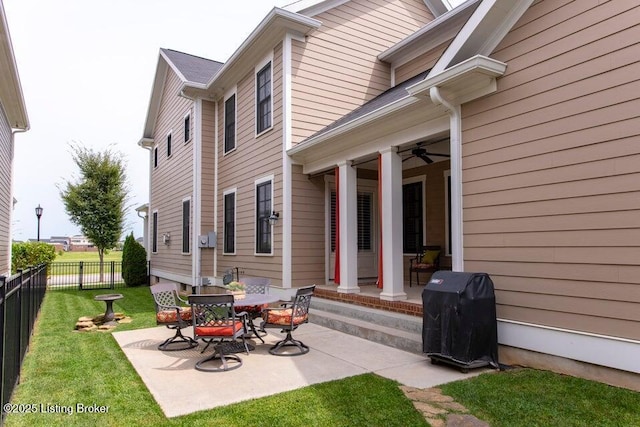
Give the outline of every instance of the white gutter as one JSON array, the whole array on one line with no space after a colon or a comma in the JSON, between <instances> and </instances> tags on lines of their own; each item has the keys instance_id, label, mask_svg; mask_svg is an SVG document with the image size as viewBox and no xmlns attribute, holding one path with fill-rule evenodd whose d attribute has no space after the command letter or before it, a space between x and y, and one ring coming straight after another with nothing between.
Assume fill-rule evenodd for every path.
<instances>
[{"instance_id":1,"label":"white gutter","mask_svg":"<svg viewBox=\"0 0 640 427\"><path fill-rule=\"evenodd\" d=\"M214 202L214 230L217 240L218 232L218 213L219 177L218 173L219 161L219 134L218 130L219 126L219 118L218 120L219 110L218 102L216 99L214 106L214 129L216 130L214 133ZM213 277L217 277L218 266L218 246L216 241L216 246L213 253Z\"/></svg>"}]
</instances>

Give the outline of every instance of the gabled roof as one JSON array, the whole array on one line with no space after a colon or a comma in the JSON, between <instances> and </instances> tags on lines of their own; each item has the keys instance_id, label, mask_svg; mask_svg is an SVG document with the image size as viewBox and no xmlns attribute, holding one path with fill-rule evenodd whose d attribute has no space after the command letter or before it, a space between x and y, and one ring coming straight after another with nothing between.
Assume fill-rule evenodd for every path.
<instances>
[{"instance_id":1,"label":"gabled roof","mask_svg":"<svg viewBox=\"0 0 640 427\"><path fill-rule=\"evenodd\" d=\"M207 59L174 50L161 48L160 52L150 99L148 111L143 131L143 136L138 145L144 145L144 141L152 138L156 120L159 109L166 77L169 67L178 76L184 85L192 85L198 87L205 87L208 82L221 70L224 64L220 62Z\"/></svg>"},{"instance_id":2,"label":"gabled roof","mask_svg":"<svg viewBox=\"0 0 640 427\"><path fill-rule=\"evenodd\" d=\"M302 14L311 17L324 12L345 3L350 0L297 0L288 5L284 6L283 9L293 12ZM423 0L426 6L435 17L447 12L448 8L442 0Z\"/></svg>"},{"instance_id":3,"label":"gabled roof","mask_svg":"<svg viewBox=\"0 0 640 427\"><path fill-rule=\"evenodd\" d=\"M180 77L183 82L187 82L205 84L209 82L222 67L223 63L169 49L165 49L161 48L160 50L165 56Z\"/></svg>"},{"instance_id":4,"label":"gabled roof","mask_svg":"<svg viewBox=\"0 0 640 427\"><path fill-rule=\"evenodd\" d=\"M0 105L4 110L7 116L10 126L15 129L29 129L29 122L19 76L14 54L3 4L0 0L0 77Z\"/></svg>"}]
</instances>

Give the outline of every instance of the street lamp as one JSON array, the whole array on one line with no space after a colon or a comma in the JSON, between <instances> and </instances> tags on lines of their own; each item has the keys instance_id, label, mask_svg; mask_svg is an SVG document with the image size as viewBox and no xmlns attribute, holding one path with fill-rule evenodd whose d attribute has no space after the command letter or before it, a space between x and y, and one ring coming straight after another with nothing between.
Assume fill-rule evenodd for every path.
<instances>
[{"instance_id":1,"label":"street lamp","mask_svg":"<svg viewBox=\"0 0 640 427\"><path fill-rule=\"evenodd\" d=\"M39 243L40 239L40 220L43 212L43 208L39 205L35 208L35 213L37 217L38 222L37 229L37 240Z\"/></svg>"}]
</instances>

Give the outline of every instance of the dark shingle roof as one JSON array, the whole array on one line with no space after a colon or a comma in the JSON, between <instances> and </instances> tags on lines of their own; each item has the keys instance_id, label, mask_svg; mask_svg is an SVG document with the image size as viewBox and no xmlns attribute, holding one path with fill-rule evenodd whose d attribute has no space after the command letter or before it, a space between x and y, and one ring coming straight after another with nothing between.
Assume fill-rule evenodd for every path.
<instances>
[{"instance_id":1,"label":"dark shingle roof","mask_svg":"<svg viewBox=\"0 0 640 427\"><path fill-rule=\"evenodd\" d=\"M161 50L189 82L204 84L206 84L217 74L224 64L220 62L207 59L169 49L161 49Z\"/></svg>"},{"instance_id":2,"label":"dark shingle roof","mask_svg":"<svg viewBox=\"0 0 640 427\"><path fill-rule=\"evenodd\" d=\"M370 113L393 103L410 95L406 89L422 80L426 77L430 70L427 70L389 89L366 103L347 114L324 128L311 136L307 139L312 139L328 132L340 126L353 121Z\"/></svg>"}]
</instances>

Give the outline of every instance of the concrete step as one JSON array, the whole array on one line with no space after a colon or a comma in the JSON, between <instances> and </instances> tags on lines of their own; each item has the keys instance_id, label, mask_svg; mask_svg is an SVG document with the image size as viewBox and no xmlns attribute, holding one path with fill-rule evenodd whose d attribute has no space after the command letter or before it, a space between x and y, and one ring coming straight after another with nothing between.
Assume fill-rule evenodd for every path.
<instances>
[{"instance_id":1,"label":"concrete step","mask_svg":"<svg viewBox=\"0 0 640 427\"><path fill-rule=\"evenodd\" d=\"M372 341L392 347L418 354L422 354L422 318L375 309L318 298L314 298L311 302L311 309L309 313L309 318L311 322Z\"/></svg>"}]
</instances>

